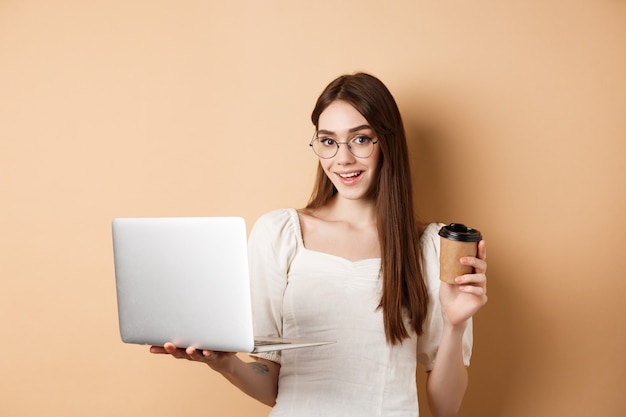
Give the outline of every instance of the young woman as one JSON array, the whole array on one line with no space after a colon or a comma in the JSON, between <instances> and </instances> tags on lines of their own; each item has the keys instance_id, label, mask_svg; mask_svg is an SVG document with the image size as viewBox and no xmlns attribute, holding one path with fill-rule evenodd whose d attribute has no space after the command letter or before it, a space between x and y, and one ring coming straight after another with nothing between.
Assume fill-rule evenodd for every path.
<instances>
[{"instance_id":1,"label":"young woman","mask_svg":"<svg viewBox=\"0 0 626 417\"><path fill-rule=\"evenodd\" d=\"M418 362L428 371L426 393L433 416L452 416L458 412L468 381L467 372L472 344L471 318L486 301L486 246L480 241L477 257L461 258L459 262L473 267L475 273L458 277L456 286L439 281L439 224L419 225L414 216L411 182L405 132L395 100L382 82L371 75L359 73L339 77L329 84L318 99L312 114L312 121L316 129L310 145L319 159L317 181L309 203L304 209L280 209L262 216L255 224L249 238L255 331L258 335L335 340L331 345L255 355L255 362L244 362L232 353L179 348L171 344L151 348L152 352L205 363L222 374L245 393L274 408L270 415L295 417L310 416L418 416L415 370Z\"/></svg>"}]
</instances>

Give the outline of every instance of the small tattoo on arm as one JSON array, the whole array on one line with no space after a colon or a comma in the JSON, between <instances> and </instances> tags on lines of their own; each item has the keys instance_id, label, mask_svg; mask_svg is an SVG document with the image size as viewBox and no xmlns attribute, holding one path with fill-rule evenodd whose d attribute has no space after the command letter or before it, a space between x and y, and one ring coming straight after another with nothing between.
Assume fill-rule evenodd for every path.
<instances>
[{"instance_id":1,"label":"small tattoo on arm","mask_svg":"<svg viewBox=\"0 0 626 417\"><path fill-rule=\"evenodd\" d=\"M263 375L264 374L268 374L269 372L269 368L267 365L257 362L253 362L249 363L249 365L253 370L255 373Z\"/></svg>"}]
</instances>

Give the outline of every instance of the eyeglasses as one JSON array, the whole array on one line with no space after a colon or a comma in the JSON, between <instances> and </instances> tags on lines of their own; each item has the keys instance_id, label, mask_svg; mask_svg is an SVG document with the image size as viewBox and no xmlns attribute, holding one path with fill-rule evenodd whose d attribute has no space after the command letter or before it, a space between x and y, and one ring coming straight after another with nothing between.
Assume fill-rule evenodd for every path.
<instances>
[{"instance_id":1,"label":"eyeglasses","mask_svg":"<svg viewBox=\"0 0 626 417\"><path fill-rule=\"evenodd\" d=\"M374 140L368 136L364 135L359 135L347 142L340 142L328 137L319 137L316 131L309 145L313 150L316 155L323 159L329 159L335 156L338 152L340 145L346 145L351 154L358 158L367 158L373 154L374 146L379 140Z\"/></svg>"}]
</instances>

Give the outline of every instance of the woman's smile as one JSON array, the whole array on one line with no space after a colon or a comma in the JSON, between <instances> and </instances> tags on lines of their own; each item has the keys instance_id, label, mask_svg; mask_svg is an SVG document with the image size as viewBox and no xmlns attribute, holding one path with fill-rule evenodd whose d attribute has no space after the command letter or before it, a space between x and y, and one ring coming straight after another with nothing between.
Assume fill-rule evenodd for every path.
<instances>
[{"instance_id":1,"label":"woman's smile","mask_svg":"<svg viewBox=\"0 0 626 417\"><path fill-rule=\"evenodd\" d=\"M356 182L361 178L361 173L362 175L363 171L352 171L348 172L337 172L336 175L340 177L343 183L350 184L352 184Z\"/></svg>"}]
</instances>

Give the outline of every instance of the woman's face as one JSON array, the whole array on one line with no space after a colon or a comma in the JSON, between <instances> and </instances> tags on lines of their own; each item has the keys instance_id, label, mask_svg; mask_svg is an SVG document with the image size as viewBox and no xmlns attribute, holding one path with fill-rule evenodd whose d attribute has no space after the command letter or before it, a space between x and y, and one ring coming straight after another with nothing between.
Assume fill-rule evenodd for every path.
<instances>
[{"instance_id":1,"label":"woman's face","mask_svg":"<svg viewBox=\"0 0 626 417\"><path fill-rule=\"evenodd\" d=\"M368 141L376 142L377 138L374 131L369 125L368 121L350 103L340 100L335 100L319 115L317 137L325 143L332 144L336 142L340 144L336 155L328 159L320 158L320 163L326 174L338 191L340 196L350 199L358 199L365 198L377 178L379 168L380 148L378 144L373 144L373 150L370 156L360 158L351 153L346 143L364 143Z\"/></svg>"}]
</instances>

